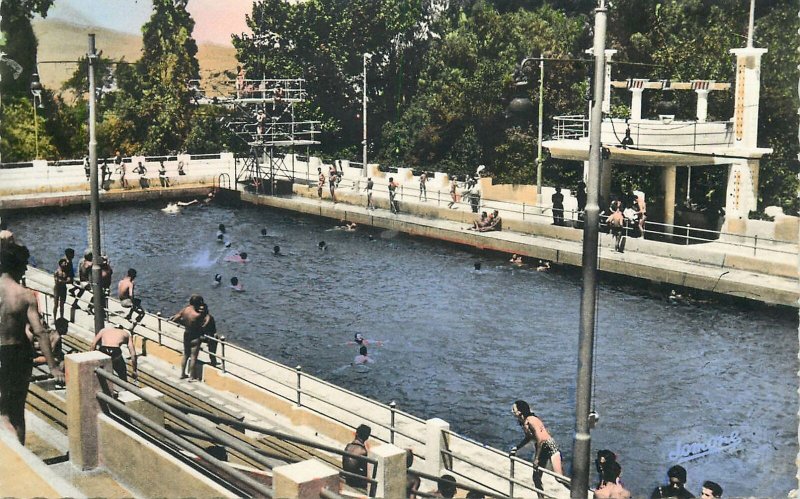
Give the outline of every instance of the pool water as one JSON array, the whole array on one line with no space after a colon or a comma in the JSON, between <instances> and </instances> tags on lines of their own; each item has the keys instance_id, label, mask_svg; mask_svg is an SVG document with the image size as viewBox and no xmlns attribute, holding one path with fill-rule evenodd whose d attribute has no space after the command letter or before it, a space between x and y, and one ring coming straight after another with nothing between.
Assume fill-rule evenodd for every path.
<instances>
[{"instance_id":1,"label":"pool water","mask_svg":"<svg viewBox=\"0 0 800 499\"><path fill-rule=\"evenodd\" d=\"M528 400L561 447L567 467L571 459L581 276L572 269L555 269L545 272L511 266L502 255L486 254L392 232L360 228L354 232L334 230L335 222L256 207L191 207L178 214L165 214L155 205L138 204L105 208L102 220L102 243L112 260L115 284L130 266L138 270L137 291L148 311L176 312L193 292L204 295L223 335L256 352L382 402L397 401L398 408L424 418L439 417L449 421L454 431L507 451L523 436L509 410L517 398ZM653 487L666 482L666 470L680 458L680 447L738 433L739 445L682 464L688 471L687 488L698 496L703 480L717 480L729 495L785 496L796 485L798 332L797 311L710 303L674 304L644 286L602 282L599 289L594 402L602 420L592 434L593 448L615 450L624 469L623 480L635 496L649 494ZM87 209L61 209L12 213L6 220L45 270L53 271L63 248L72 245L80 255L87 245ZM365 368L350 367L358 348L346 344L357 333L383 344L368 348L374 362ZM248 252L247 264L223 262L224 256L235 250ZM218 223L226 224L230 250L214 240ZM237 294L226 286L235 275L247 290ZM213 274L222 273L224 286L212 288ZM279 244L285 256L273 257L272 246ZM482 261L482 271L473 270L475 261ZM324 252L317 247L323 239L328 245Z\"/></svg>"}]
</instances>

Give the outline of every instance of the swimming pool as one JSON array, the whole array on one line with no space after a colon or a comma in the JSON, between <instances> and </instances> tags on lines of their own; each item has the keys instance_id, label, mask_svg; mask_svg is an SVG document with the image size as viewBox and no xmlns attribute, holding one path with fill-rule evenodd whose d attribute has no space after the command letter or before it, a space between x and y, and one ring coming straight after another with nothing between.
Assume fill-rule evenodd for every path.
<instances>
[{"instance_id":1,"label":"swimming pool","mask_svg":"<svg viewBox=\"0 0 800 499\"><path fill-rule=\"evenodd\" d=\"M113 262L115 284L130 266L138 269L137 288L148 311L176 312L194 291L205 296L223 334L233 341L266 356L383 402L396 400L399 408L425 418L440 417L450 422L453 430L506 451L520 440L521 432L510 414L511 403L519 397L528 400L560 444L566 464L570 461L573 429L580 275L567 269L543 272L511 266L499 255L478 253L389 231L339 231L328 221L248 206L190 208L177 215L160 212L161 206L140 204L107 208L102 215L103 245ZM682 458L680 449L712 443L709 455L683 463L689 475L688 489L697 494L704 479L720 482L728 495L784 496L794 485L797 438L797 312L782 309L742 308L713 303L671 304L660 294L653 296L645 287L615 283L600 287L596 354L595 401L602 420L593 433L593 449L610 448L619 454L627 487L636 495L650 494L652 487L665 481L666 468ZM86 209L15 212L7 220L45 270L52 271L64 247L73 246L79 255L87 245ZM346 344L356 332L384 344L368 349L375 362L366 369L349 366L358 349ZM241 279L246 293L211 286L214 274ZM222 262L225 255L235 250L248 252L249 264ZM231 249L214 241L218 223L226 224ZM721 452L715 445L736 431L740 443ZM273 257L272 248L277 244L287 256ZM317 244L324 239L329 249L320 252ZM472 270L479 259L483 270Z\"/></svg>"}]
</instances>

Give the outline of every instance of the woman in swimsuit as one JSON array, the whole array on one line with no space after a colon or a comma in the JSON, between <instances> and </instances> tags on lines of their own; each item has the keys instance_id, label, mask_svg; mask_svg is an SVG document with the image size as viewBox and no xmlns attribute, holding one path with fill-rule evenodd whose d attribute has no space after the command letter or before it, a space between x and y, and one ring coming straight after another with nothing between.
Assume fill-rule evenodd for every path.
<instances>
[{"instance_id":1,"label":"woman in swimsuit","mask_svg":"<svg viewBox=\"0 0 800 499\"><path fill-rule=\"evenodd\" d=\"M512 406L512 412L525 433L525 438L514 448L519 449L532 440L535 442L535 451L532 463L534 467L533 482L537 488L542 489L543 485L541 479L543 473L539 468L546 468L548 464L552 464L552 470L559 475L563 474L560 451L555 441L549 433L541 420L531 410L527 402L518 399Z\"/></svg>"}]
</instances>

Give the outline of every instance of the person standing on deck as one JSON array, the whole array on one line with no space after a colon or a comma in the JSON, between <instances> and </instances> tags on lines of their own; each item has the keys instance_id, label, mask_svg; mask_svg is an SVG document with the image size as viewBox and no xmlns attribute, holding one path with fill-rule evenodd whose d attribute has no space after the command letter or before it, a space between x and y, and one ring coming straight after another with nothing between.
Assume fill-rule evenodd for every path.
<instances>
[{"instance_id":1,"label":"person standing on deck","mask_svg":"<svg viewBox=\"0 0 800 499\"><path fill-rule=\"evenodd\" d=\"M532 411L527 402L518 399L512 406L512 412L526 435L513 449L520 449L532 440L535 442L535 450L532 462L534 468L533 481L537 488L542 489L543 485L541 480L543 473L540 469L552 465L553 472L563 475L560 451L555 441L549 433L541 420Z\"/></svg>"},{"instance_id":2,"label":"person standing on deck","mask_svg":"<svg viewBox=\"0 0 800 499\"><path fill-rule=\"evenodd\" d=\"M25 333L26 325L39 339L38 343L50 369L50 373L55 379L57 384L64 384L64 373L57 364L53 355L48 330L44 328L39 313L38 302L32 291L20 285L20 281L25 273L29 257L27 248L10 241L0 249L0 424L13 430L21 444L25 444L25 403L33 365L32 358L32 346Z\"/></svg>"},{"instance_id":3,"label":"person standing on deck","mask_svg":"<svg viewBox=\"0 0 800 499\"><path fill-rule=\"evenodd\" d=\"M100 330L94 338L91 346L91 350L99 349L99 350L112 358L112 367L117 376L124 381L127 381L127 373L125 361L122 353L121 346L126 343L130 353L134 380L138 377L137 355L133 338L131 333L124 329L120 324L115 327L106 327ZM101 345L97 348L98 343Z\"/></svg>"},{"instance_id":4,"label":"person standing on deck","mask_svg":"<svg viewBox=\"0 0 800 499\"><path fill-rule=\"evenodd\" d=\"M366 446L366 442L371 434L371 429L368 425L361 424L356 430L355 439L345 447L344 452L355 455L366 457L368 453ZM349 473L360 475L367 478L367 461L349 456L342 456L342 469ZM364 479L348 475L345 478L345 483L352 487L363 488L367 487L368 482Z\"/></svg>"},{"instance_id":5,"label":"person standing on deck","mask_svg":"<svg viewBox=\"0 0 800 499\"><path fill-rule=\"evenodd\" d=\"M322 171L321 167L318 167L318 178L317 191L319 199L322 199L322 194L325 182L325 177Z\"/></svg>"},{"instance_id":6,"label":"person standing on deck","mask_svg":"<svg viewBox=\"0 0 800 499\"><path fill-rule=\"evenodd\" d=\"M180 379L184 379L191 376L191 381L197 380L195 370L195 366L200 345L202 341L202 326L205 320L204 310L206 314L208 309L201 306L205 304L203 297L195 294L190 297L189 304L169 319L185 327L183 339L183 355L181 363L181 372ZM186 374L187 363L188 365L189 375Z\"/></svg>"}]
</instances>

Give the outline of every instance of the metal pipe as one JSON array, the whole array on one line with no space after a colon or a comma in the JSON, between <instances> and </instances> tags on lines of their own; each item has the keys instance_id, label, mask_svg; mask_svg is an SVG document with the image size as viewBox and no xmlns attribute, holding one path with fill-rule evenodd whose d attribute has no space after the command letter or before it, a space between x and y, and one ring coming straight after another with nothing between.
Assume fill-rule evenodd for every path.
<instances>
[{"instance_id":1,"label":"metal pipe","mask_svg":"<svg viewBox=\"0 0 800 499\"><path fill-rule=\"evenodd\" d=\"M368 153L367 140L368 140L367 131L367 61L370 57L370 53L363 53L363 68L362 107L362 121L363 125L362 146L362 163L363 161L361 176L365 178L368 176Z\"/></svg>"},{"instance_id":2,"label":"metal pipe","mask_svg":"<svg viewBox=\"0 0 800 499\"><path fill-rule=\"evenodd\" d=\"M392 400L389 405L390 409L390 443L394 445L395 435L395 418L396 402Z\"/></svg>"},{"instance_id":3,"label":"metal pipe","mask_svg":"<svg viewBox=\"0 0 800 499\"><path fill-rule=\"evenodd\" d=\"M99 368L94 371L98 376L109 381L130 392L181 421L195 428L199 431L213 438L217 441L238 451L252 460L270 470L272 465L269 461L265 459L251 447L214 428L207 428L197 424L182 412L176 409L160 400L145 393L133 384L123 381L112 373Z\"/></svg>"},{"instance_id":4,"label":"metal pipe","mask_svg":"<svg viewBox=\"0 0 800 499\"><path fill-rule=\"evenodd\" d=\"M606 19L607 11L604 0L599 0L599 5L595 12L595 20L593 53L595 62L594 67L594 92L591 116L587 203L583 239L582 266L583 285L581 295L580 318L580 333L575 412L575 429L572 468L572 485L570 496L574 499L583 499L588 498L590 466L591 438L589 421L592 393L594 331L596 319L596 312L599 211L599 204L602 158L601 130L602 120L602 103L604 94Z\"/></svg>"},{"instance_id":5,"label":"metal pipe","mask_svg":"<svg viewBox=\"0 0 800 499\"><path fill-rule=\"evenodd\" d=\"M101 243L99 205L99 189L97 155L96 124L96 95L95 66L97 62L97 56L95 46L95 34L88 34L88 51L87 56L88 64L89 92L89 150L90 172L90 189L91 193L90 206L91 244L93 256L92 263L92 301L94 309L94 330L95 334L105 327L105 319L104 298L101 283Z\"/></svg>"},{"instance_id":6,"label":"metal pipe","mask_svg":"<svg viewBox=\"0 0 800 499\"><path fill-rule=\"evenodd\" d=\"M185 439L166 430L148 418L132 410L112 397L100 392L96 394L99 400L138 422L163 438L195 454L218 470L223 472L240 481L244 484L253 492L258 492L254 495L262 494L267 497L273 497L273 493L271 489L247 476L238 470L231 467L226 463L217 459L198 446Z\"/></svg>"},{"instance_id":7,"label":"metal pipe","mask_svg":"<svg viewBox=\"0 0 800 499\"><path fill-rule=\"evenodd\" d=\"M542 159L543 115L543 97L544 63L543 54L541 54L539 62L540 71L539 92L538 119L537 159L537 181L537 202L541 207L542 180L543 158Z\"/></svg>"}]
</instances>

